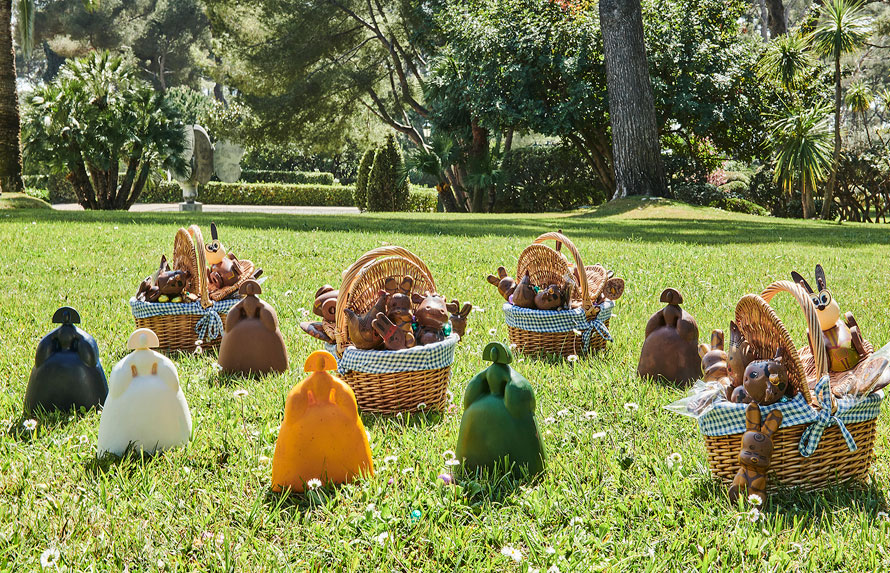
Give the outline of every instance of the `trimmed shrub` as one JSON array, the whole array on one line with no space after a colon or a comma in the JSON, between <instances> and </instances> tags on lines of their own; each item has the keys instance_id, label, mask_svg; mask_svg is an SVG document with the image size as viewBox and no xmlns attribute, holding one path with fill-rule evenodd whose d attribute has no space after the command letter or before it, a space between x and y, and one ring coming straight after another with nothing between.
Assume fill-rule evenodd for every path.
<instances>
[{"instance_id":1,"label":"trimmed shrub","mask_svg":"<svg viewBox=\"0 0 890 573\"><path fill-rule=\"evenodd\" d=\"M359 164L354 191L354 205L362 211L367 210L367 189L370 172L378 149L372 147L366 150Z\"/></svg>"},{"instance_id":2,"label":"trimmed shrub","mask_svg":"<svg viewBox=\"0 0 890 573\"><path fill-rule=\"evenodd\" d=\"M693 205L706 206L731 211L765 216L771 214L766 209L725 189L731 186L737 186L740 182L733 182L719 187L706 183L685 183L675 184L673 189L675 197L679 200Z\"/></svg>"},{"instance_id":3,"label":"trimmed shrub","mask_svg":"<svg viewBox=\"0 0 890 573\"><path fill-rule=\"evenodd\" d=\"M409 193L407 179L400 179L403 171L403 162L400 148L394 137L390 132L383 147L378 150L375 156L369 176L367 191L367 211L383 211L390 212L407 210Z\"/></svg>"},{"instance_id":4,"label":"trimmed shrub","mask_svg":"<svg viewBox=\"0 0 890 573\"><path fill-rule=\"evenodd\" d=\"M412 186L410 192L408 199L408 205L406 210L409 212L435 212L438 204L438 193L435 189L416 187Z\"/></svg>"},{"instance_id":5,"label":"trimmed shrub","mask_svg":"<svg viewBox=\"0 0 890 573\"><path fill-rule=\"evenodd\" d=\"M506 173L507 183L499 190L494 210L500 212L540 212L570 210L586 205L596 205L606 201L606 195L593 175L590 168L578 152L572 147L559 145L555 146L539 146L515 149L506 154L500 168Z\"/></svg>"},{"instance_id":6,"label":"trimmed shrub","mask_svg":"<svg viewBox=\"0 0 890 573\"><path fill-rule=\"evenodd\" d=\"M728 183L739 181L744 182L746 186L750 185L751 176L750 173L743 172L739 171L724 171L727 184Z\"/></svg>"},{"instance_id":7,"label":"trimmed shrub","mask_svg":"<svg viewBox=\"0 0 890 573\"><path fill-rule=\"evenodd\" d=\"M46 175L24 175L23 180L25 187L46 190L46 197L41 197L53 204L68 203L78 203L79 201L70 182L66 178L64 174L50 174Z\"/></svg>"},{"instance_id":8,"label":"trimmed shrub","mask_svg":"<svg viewBox=\"0 0 890 573\"><path fill-rule=\"evenodd\" d=\"M242 182L251 183L272 183L295 184L328 185L333 185L335 182L333 173L322 172L286 171L263 170L243 170L240 179Z\"/></svg>"},{"instance_id":9,"label":"trimmed shrub","mask_svg":"<svg viewBox=\"0 0 890 573\"><path fill-rule=\"evenodd\" d=\"M733 196L743 197L748 189L748 184L745 182L737 180L728 182L718 187L720 191L728 195Z\"/></svg>"},{"instance_id":10,"label":"trimmed shrub","mask_svg":"<svg viewBox=\"0 0 890 573\"><path fill-rule=\"evenodd\" d=\"M741 198L731 197L727 197L723 203L722 209L729 211L744 213L763 216L769 216L771 213L764 208L750 201Z\"/></svg>"}]
</instances>

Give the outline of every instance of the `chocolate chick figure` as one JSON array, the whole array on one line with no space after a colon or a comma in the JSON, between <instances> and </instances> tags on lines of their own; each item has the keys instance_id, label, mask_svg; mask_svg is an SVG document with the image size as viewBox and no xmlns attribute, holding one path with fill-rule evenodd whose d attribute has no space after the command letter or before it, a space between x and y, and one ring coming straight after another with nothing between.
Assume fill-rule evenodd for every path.
<instances>
[{"instance_id":1,"label":"chocolate chick figure","mask_svg":"<svg viewBox=\"0 0 890 573\"><path fill-rule=\"evenodd\" d=\"M493 363L486 370L476 375L467 385L463 400L464 410L456 450L456 458L463 461L463 468L472 471L481 468L493 469L498 466L503 467L506 461L512 464L512 475L520 477L526 470L530 476L542 472L545 466L545 453L534 415L535 409L535 397L530 382L508 365L512 362L512 355L509 349L500 342L492 342L487 345L483 352L483 359Z\"/></svg>"}]
</instances>

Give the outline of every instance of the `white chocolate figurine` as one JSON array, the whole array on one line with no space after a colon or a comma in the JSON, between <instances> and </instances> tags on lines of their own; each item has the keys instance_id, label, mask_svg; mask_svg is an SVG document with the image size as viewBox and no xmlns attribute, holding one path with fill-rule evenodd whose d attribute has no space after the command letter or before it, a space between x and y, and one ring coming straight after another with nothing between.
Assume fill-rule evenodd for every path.
<instances>
[{"instance_id":1,"label":"white chocolate figurine","mask_svg":"<svg viewBox=\"0 0 890 573\"><path fill-rule=\"evenodd\" d=\"M115 365L110 376L109 393L104 406L99 425L98 454L110 453L121 456L131 447L149 454L187 444L191 436L192 422L189 408L180 385L176 368L172 361L150 348L159 346L158 337L151 329L141 328L133 332L128 341L128 348L134 351Z\"/></svg>"}]
</instances>

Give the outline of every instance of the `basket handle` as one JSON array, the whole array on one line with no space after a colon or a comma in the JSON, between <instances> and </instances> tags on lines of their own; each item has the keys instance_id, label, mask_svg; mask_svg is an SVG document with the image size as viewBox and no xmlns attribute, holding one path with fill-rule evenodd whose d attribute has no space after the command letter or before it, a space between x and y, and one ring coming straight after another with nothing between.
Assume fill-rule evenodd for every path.
<instances>
[{"instance_id":1,"label":"basket handle","mask_svg":"<svg viewBox=\"0 0 890 573\"><path fill-rule=\"evenodd\" d=\"M205 247L202 234L198 225L192 225L188 227L188 232L194 242L194 248L196 259L196 263L195 267L198 273L198 287L201 305L205 309L211 306L212 303L209 296L209 291L207 271L207 266L205 254Z\"/></svg>"},{"instance_id":2,"label":"basket handle","mask_svg":"<svg viewBox=\"0 0 890 573\"><path fill-rule=\"evenodd\" d=\"M335 312L337 352L341 356L347 347L347 328L345 312L346 306L346 301L349 297L356 279L362 269L368 264L379 258L393 256L405 258L417 266L424 273L426 281L435 290L435 284L431 273L425 263L417 256L403 247L395 246L382 246L369 251L363 255L350 266L344 274L340 289Z\"/></svg>"},{"instance_id":3,"label":"basket handle","mask_svg":"<svg viewBox=\"0 0 890 573\"><path fill-rule=\"evenodd\" d=\"M771 284L761 293L761 297L768 303L780 292L786 292L792 295L798 302L806 318L810 345L813 352L817 375L817 379L821 379L828 371L828 358L816 309L810 297L802 287L790 281L782 280Z\"/></svg>"},{"instance_id":4,"label":"basket handle","mask_svg":"<svg viewBox=\"0 0 890 573\"><path fill-rule=\"evenodd\" d=\"M564 235L560 232L549 232L541 235L534 240L532 244L540 244L550 240L556 241L557 247L564 245L571 253L574 260L575 266L578 271L580 283L579 287L581 292L582 300L582 307L587 313L593 305L590 296L587 280L586 270L579 252L573 243Z\"/></svg>"}]
</instances>

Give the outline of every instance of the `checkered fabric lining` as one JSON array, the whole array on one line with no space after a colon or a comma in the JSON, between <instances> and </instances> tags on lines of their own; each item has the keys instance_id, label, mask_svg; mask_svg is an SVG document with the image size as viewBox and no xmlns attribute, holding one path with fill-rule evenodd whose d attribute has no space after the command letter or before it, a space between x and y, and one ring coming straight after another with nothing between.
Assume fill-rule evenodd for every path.
<instances>
[{"instance_id":1,"label":"checkered fabric lining","mask_svg":"<svg viewBox=\"0 0 890 573\"><path fill-rule=\"evenodd\" d=\"M360 350L352 346L346 348L343 355L338 360L338 373L342 375L350 371L354 371L372 374L383 374L437 369L449 366L453 363L456 346L460 338L457 334L452 334L441 342L394 351L386 350ZM337 357L335 345L325 344L325 349Z\"/></svg>"},{"instance_id":2,"label":"checkered fabric lining","mask_svg":"<svg viewBox=\"0 0 890 573\"><path fill-rule=\"evenodd\" d=\"M191 303L172 303L148 302L139 300L134 297L129 301L134 318L144 318L156 316L193 315L201 316L195 328L197 338L203 340L213 340L221 336L224 330L221 314L227 314L236 303L240 302L240 297L236 296L214 302L206 309L202 307L199 301Z\"/></svg>"},{"instance_id":3,"label":"checkered fabric lining","mask_svg":"<svg viewBox=\"0 0 890 573\"><path fill-rule=\"evenodd\" d=\"M821 408L817 410L807 403L803 395L799 393L790 401L761 407L761 412L764 417L771 411L777 409L783 413L782 428L801 424L810 426L804 431L798 449L802 456L808 457L814 453L825 429L832 425L838 425L850 451L856 451L857 447L845 424L867 421L876 418L880 412L880 408L884 395L882 390L859 399L848 397L836 399L837 411L831 415L831 400L829 379L826 375L816 385L814 394ZM709 436L719 436L745 433L746 428L745 413L748 405L732 403L724 399L714 403L711 409L697 419L702 433Z\"/></svg>"},{"instance_id":4,"label":"checkered fabric lining","mask_svg":"<svg viewBox=\"0 0 890 573\"><path fill-rule=\"evenodd\" d=\"M548 311L519 307L506 302L503 306L505 320L508 326L532 332L570 332L574 330L581 332L582 338L582 347L585 351L589 345L594 330L607 341L613 340L605 323L612 315L615 302L607 299L599 305L600 311L595 319L588 321L582 308L566 310Z\"/></svg>"}]
</instances>

